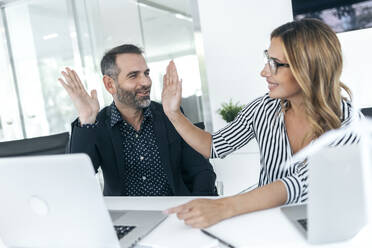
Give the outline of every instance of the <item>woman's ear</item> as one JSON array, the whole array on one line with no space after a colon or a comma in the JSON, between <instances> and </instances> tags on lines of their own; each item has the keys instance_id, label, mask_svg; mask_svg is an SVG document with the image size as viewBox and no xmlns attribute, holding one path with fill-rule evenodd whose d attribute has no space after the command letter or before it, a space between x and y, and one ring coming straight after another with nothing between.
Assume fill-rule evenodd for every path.
<instances>
[{"instance_id":1,"label":"woman's ear","mask_svg":"<svg viewBox=\"0 0 372 248\"><path fill-rule=\"evenodd\" d=\"M103 78L103 82L105 87L108 92L112 95L116 94L116 85L114 79L113 79L109 76L108 75L104 75Z\"/></svg>"}]
</instances>

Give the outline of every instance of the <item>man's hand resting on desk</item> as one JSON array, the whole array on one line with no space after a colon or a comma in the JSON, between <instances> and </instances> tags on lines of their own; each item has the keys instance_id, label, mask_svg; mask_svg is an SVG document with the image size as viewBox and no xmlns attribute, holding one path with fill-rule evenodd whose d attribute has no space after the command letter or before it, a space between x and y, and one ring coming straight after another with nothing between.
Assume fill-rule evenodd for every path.
<instances>
[{"instance_id":1,"label":"man's hand resting on desk","mask_svg":"<svg viewBox=\"0 0 372 248\"><path fill-rule=\"evenodd\" d=\"M226 203L226 199L218 199L214 200L210 199L197 199L189 202L185 204L166 210L165 213L170 214L176 213L178 218L181 220L184 220L185 224L195 228L205 228L215 224L227 218L231 217L230 209Z\"/></svg>"},{"instance_id":2,"label":"man's hand resting on desk","mask_svg":"<svg viewBox=\"0 0 372 248\"><path fill-rule=\"evenodd\" d=\"M79 77L75 71L67 67L66 71L62 71L62 74L66 81L60 78L58 79L61 84L65 89L69 95L75 107L78 112L79 118L81 124L91 124L95 123L97 114L98 114L100 108L99 103L97 98L97 94L96 90L92 90L90 96L86 91Z\"/></svg>"}]
</instances>

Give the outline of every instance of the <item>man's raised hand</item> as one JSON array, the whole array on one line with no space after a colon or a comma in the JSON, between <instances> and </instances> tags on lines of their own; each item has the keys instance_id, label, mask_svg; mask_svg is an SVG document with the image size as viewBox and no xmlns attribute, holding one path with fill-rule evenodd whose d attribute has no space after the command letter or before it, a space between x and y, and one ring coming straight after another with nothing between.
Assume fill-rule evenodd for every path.
<instances>
[{"instance_id":1,"label":"man's raised hand","mask_svg":"<svg viewBox=\"0 0 372 248\"><path fill-rule=\"evenodd\" d=\"M92 90L90 96L86 91L79 77L75 71L67 67L66 70L61 72L65 80L59 78L58 80L65 89L70 97L78 113L81 124L91 124L95 123L97 114L98 114L100 108L97 96L96 90Z\"/></svg>"}]
</instances>

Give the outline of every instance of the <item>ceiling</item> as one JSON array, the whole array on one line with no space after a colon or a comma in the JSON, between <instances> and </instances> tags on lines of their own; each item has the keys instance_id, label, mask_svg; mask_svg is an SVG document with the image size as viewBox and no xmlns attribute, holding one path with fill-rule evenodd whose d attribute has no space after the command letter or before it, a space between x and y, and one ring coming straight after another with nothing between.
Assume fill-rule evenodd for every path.
<instances>
[{"instance_id":1,"label":"ceiling","mask_svg":"<svg viewBox=\"0 0 372 248\"><path fill-rule=\"evenodd\" d=\"M142 26L142 32L144 39L146 55L150 58L172 57L172 54L181 54L194 49L193 36L193 30L189 0L120 0L133 4L140 3ZM43 57L50 57L56 55L60 55L63 51L67 52L72 51L69 31L68 12L66 1L62 0L0 0L4 4L18 1L21 5L24 3L30 6L30 18L31 26L34 37L36 43L38 56ZM117 0L96 0L100 4L104 4L108 9L108 13L117 13L113 16L108 15L100 18L112 19L115 24L115 15L129 15L125 11L135 11L136 8L129 10L124 7L119 11L115 8L118 4ZM122 26L116 24L116 28L113 24L108 26L106 32L112 34L125 32L127 26ZM59 34L57 38L45 40L42 38L55 33ZM186 17L186 19L179 18L176 14ZM88 7L93 6L89 2ZM84 0L88 2L92 0Z\"/></svg>"},{"instance_id":2,"label":"ceiling","mask_svg":"<svg viewBox=\"0 0 372 248\"><path fill-rule=\"evenodd\" d=\"M191 15L191 9L189 0L148 0L148 2L150 2L164 6L178 11L186 14Z\"/></svg>"}]
</instances>

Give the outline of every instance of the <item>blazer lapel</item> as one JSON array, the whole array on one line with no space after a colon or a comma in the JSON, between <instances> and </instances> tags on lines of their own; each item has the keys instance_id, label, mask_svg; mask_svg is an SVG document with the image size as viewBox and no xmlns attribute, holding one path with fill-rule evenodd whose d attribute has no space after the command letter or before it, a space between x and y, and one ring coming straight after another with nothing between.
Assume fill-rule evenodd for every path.
<instances>
[{"instance_id":1,"label":"blazer lapel","mask_svg":"<svg viewBox=\"0 0 372 248\"><path fill-rule=\"evenodd\" d=\"M126 171L125 172L124 160L124 156L122 147L122 143L121 134L119 129L117 126L111 127L110 123L111 119L111 113L109 110L107 114L108 118L106 120L106 125L110 135L115 155L116 161L111 161L116 165L118 170L120 174L120 178L124 178Z\"/></svg>"},{"instance_id":2,"label":"blazer lapel","mask_svg":"<svg viewBox=\"0 0 372 248\"><path fill-rule=\"evenodd\" d=\"M168 181L173 194L175 194L175 190L173 178L173 174L171 168L169 151L168 146L169 142L168 140L167 129L166 129L164 116L161 115L160 111L155 108L153 104L151 104L151 108L153 116L153 126L156 140L158 144L160 156L161 161L167 175Z\"/></svg>"}]
</instances>

